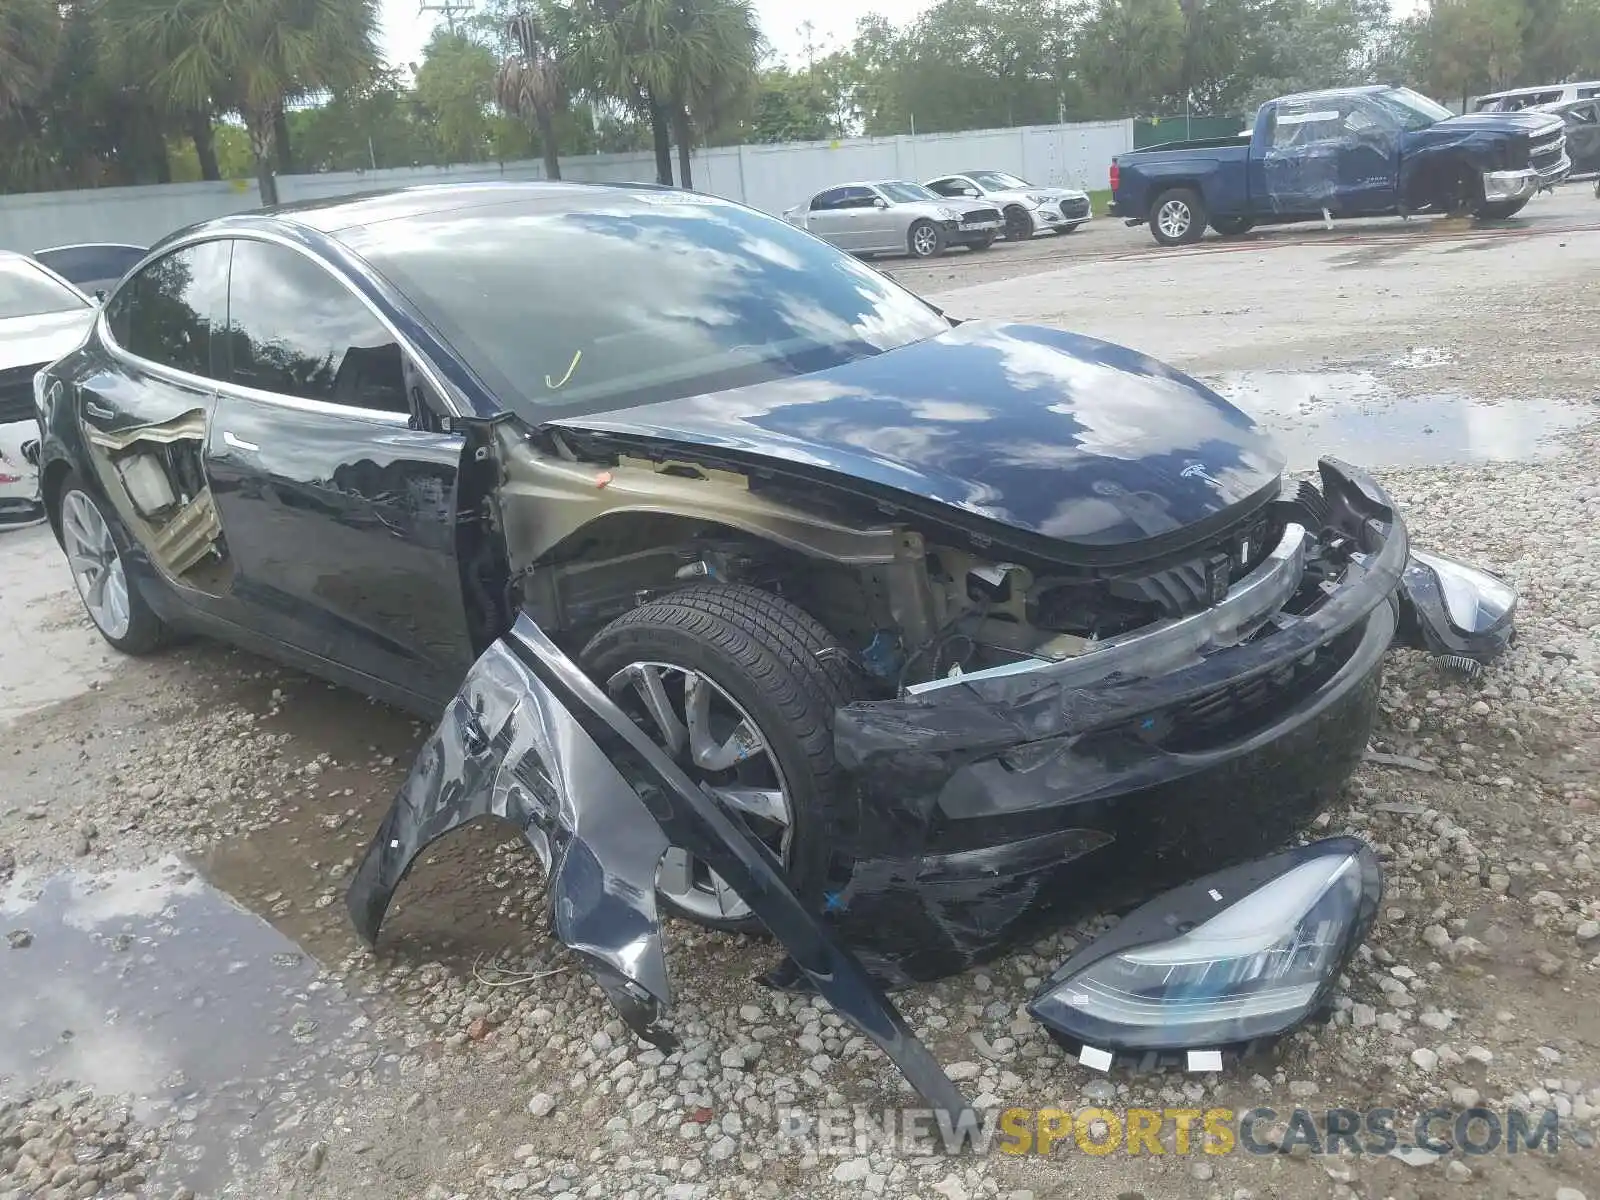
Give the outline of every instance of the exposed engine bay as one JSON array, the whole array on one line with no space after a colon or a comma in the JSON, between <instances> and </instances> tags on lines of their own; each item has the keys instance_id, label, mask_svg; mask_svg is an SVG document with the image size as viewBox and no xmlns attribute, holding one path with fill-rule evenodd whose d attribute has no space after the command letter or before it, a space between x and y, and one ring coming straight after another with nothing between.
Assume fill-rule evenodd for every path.
<instances>
[{"instance_id":1,"label":"exposed engine bay","mask_svg":"<svg viewBox=\"0 0 1600 1200\"><path fill-rule=\"evenodd\" d=\"M1314 485L1292 483L1215 529L1137 562L1073 563L1011 553L1002 558L980 533L891 514L864 512L862 504L745 470L664 454L576 452L569 436L553 434L545 454L532 440L503 447L506 476L496 496L522 607L564 644L575 644L622 613L678 588L704 581L748 584L783 597L823 623L857 667L866 697L891 697L971 676L1005 673L1058 663L1162 632L1173 668L1202 647L1236 644L1314 609L1340 580L1355 549L1347 538L1322 535L1327 506ZM570 531L550 524L551 509L579 526ZM1201 637L1173 637L1182 626Z\"/></svg>"}]
</instances>

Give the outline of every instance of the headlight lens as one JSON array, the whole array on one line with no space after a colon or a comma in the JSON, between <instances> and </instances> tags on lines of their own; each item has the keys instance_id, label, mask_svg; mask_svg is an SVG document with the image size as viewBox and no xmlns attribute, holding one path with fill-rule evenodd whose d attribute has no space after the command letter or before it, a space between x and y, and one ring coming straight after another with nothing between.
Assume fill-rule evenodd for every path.
<instances>
[{"instance_id":1,"label":"headlight lens","mask_svg":"<svg viewBox=\"0 0 1600 1200\"><path fill-rule=\"evenodd\" d=\"M961 216L959 212L951 208L946 207L942 207L938 210L942 219L947 220L959 220Z\"/></svg>"},{"instance_id":2,"label":"headlight lens","mask_svg":"<svg viewBox=\"0 0 1600 1200\"><path fill-rule=\"evenodd\" d=\"M1048 198L1044 196L1032 193L1027 193L1024 198L1025 202L1034 207L1036 207L1046 202Z\"/></svg>"},{"instance_id":3,"label":"headlight lens","mask_svg":"<svg viewBox=\"0 0 1600 1200\"><path fill-rule=\"evenodd\" d=\"M1102 940L1117 943L1113 952L1096 954L1096 942L1062 967L1029 1006L1040 1021L1085 1044L1124 1050L1174 1050L1222 1046L1283 1033L1315 1012L1340 968L1370 924L1382 885L1377 860L1368 846L1355 839L1339 837L1213 876L1161 897L1134 912ZM1188 924L1184 916L1205 914L1198 924Z\"/></svg>"},{"instance_id":4,"label":"headlight lens","mask_svg":"<svg viewBox=\"0 0 1600 1200\"><path fill-rule=\"evenodd\" d=\"M1518 596L1511 585L1481 569L1453 558L1422 550L1412 549L1411 558L1431 570L1437 579L1450 622L1464 633L1471 634L1486 632L1501 623L1514 609Z\"/></svg>"}]
</instances>

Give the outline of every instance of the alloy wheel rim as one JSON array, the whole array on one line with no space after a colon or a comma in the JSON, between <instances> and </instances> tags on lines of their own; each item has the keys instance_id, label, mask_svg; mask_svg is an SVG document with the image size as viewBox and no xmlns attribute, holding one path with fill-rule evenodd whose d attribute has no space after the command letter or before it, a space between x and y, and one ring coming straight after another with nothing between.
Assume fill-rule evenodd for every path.
<instances>
[{"instance_id":1,"label":"alloy wheel rim","mask_svg":"<svg viewBox=\"0 0 1600 1200\"><path fill-rule=\"evenodd\" d=\"M651 737L698 784L730 809L738 809L756 834L786 863L792 837L793 813L789 790L769 742L749 713L720 686L700 671L659 660L630 663L611 677L607 688ZM657 889L683 911L697 918L734 922L751 916L751 910L714 870L675 846L663 856L657 875Z\"/></svg>"},{"instance_id":2,"label":"alloy wheel rim","mask_svg":"<svg viewBox=\"0 0 1600 1200\"><path fill-rule=\"evenodd\" d=\"M1032 229L1032 219L1023 213L1013 212L1006 215L1006 235L1009 240L1024 240Z\"/></svg>"},{"instance_id":3,"label":"alloy wheel rim","mask_svg":"<svg viewBox=\"0 0 1600 1200\"><path fill-rule=\"evenodd\" d=\"M1187 204L1181 201L1172 200L1163 205L1158 216L1158 223L1163 233L1170 238L1181 238L1190 228L1192 221L1192 215Z\"/></svg>"},{"instance_id":4,"label":"alloy wheel rim","mask_svg":"<svg viewBox=\"0 0 1600 1200\"><path fill-rule=\"evenodd\" d=\"M922 227L917 230L913 236L913 244L916 251L920 256L931 256L937 244L937 238L934 230L928 227Z\"/></svg>"},{"instance_id":5,"label":"alloy wheel rim","mask_svg":"<svg viewBox=\"0 0 1600 1200\"><path fill-rule=\"evenodd\" d=\"M90 617L105 636L116 640L126 636L132 620L124 564L108 524L93 501L81 491L67 492L62 509L62 530L70 567L81 598Z\"/></svg>"}]
</instances>

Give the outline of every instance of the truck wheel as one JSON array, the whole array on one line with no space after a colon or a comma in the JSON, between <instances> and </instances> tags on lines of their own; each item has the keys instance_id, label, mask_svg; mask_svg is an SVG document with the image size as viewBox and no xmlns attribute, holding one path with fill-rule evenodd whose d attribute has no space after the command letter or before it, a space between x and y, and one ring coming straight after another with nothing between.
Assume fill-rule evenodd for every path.
<instances>
[{"instance_id":1,"label":"truck wheel","mask_svg":"<svg viewBox=\"0 0 1600 1200\"><path fill-rule=\"evenodd\" d=\"M1025 208L1014 205L1004 210L1005 231L1004 235L1007 241L1025 241L1032 238L1034 231L1033 218Z\"/></svg>"},{"instance_id":2,"label":"truck wheel","mask_svg":"<svg viewBox=\"0 0 1600 1200\"><path fill-rule=\"evenodd\" d=\"M933 222L926 220L919 220L912 225L908 233L908 250L911 255L918 258L931 258L941 253L945 247L944 235Z\"/></svg>"},{"instance_id":3,"label":"truck wheel","mask_svg":"<svg viewBox=\"0 0 1600 1200\"><path fill-rule=\"evenodd\" d=\"M1500 220L1512 217L1526 206L1529 198L1495 202L1487 202L1477 209L1475 216L1484 219Z\"/></svg>"},{"instance_id":4,"label":"truck wheel","mask_svg":"<svg viewBox=\"0 0 1600 1200\"><path fill-rule=\"evenodd\" d=\"M1238 236L1250 231L1254 225L1253 219L1245 217L1218 217L1211 220L1211 228L1221 236L1227 237Z\"/></svg>"},{"instance_id":5,"label":"truck wheel","mask_svg":"<svg viewBox=\"0 0 1600 1200\"><path fill-rule=\"evenodd\" d=\"M705 584L684 588L629 611L602 629L581 652L582 666L691 777L740 814L782 862L790 882L802 899L816 900L826 868L831 831L841 820L832 734L834 711L855 696L848 657L836 641L811 615L772 594L745 585ZM749 933L762 928L747 906L704 864L676 849L663 857L657 883L663 906L697 923L719 929Z\"/></svg>"},{"instance_id":6,"label":"truck wheel","mask_svg":"<svg viewBox=\"0 0 1600 1200\"><path fill-rule=\"evenodd\" d=\"M1186 188L1175 188L1161 193L1151 206L1149 222L1153 234L1158 243L1167 246L1196 243L1203 237L1208 219L1203 200L1196 191Z\"/></svg>"}]
</instances>

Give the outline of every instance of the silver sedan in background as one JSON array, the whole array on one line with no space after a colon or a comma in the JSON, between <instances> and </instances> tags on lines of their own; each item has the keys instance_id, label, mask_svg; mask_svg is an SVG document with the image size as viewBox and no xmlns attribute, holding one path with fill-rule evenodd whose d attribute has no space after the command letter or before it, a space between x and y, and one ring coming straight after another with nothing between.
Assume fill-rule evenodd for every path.
<instances>
[{"instance_id":1,"label":"silver sedan in background","mask_svg":"<svg viewBox=\"0 0 1600 1200\"><path fill-rule=\"evenodd\" d=\"M857 253L906 253L921 259L936 256L952 245L962 245L974 250L988 249L1000 235L1004 225L1000 210L990 204L942 198L916 182L880 181L845 184L824 190L782 214L787 221L826 240L841 249Z\"/></svg>"}]
</instances>

